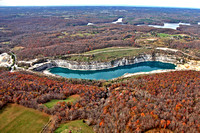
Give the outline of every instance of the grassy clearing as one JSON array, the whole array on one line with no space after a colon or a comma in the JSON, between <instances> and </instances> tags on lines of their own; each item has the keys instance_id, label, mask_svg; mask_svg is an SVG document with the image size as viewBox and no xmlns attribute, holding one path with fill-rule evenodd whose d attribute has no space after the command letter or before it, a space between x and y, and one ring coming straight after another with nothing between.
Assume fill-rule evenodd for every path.
<instances>
[{"instance_id":1,"label":"grassy clearing","mask_svg":"<svg viewBox=\"0 0 200 133\"><path fill-rule=\"evenodd\" d=\"M64 100L56 100L58 99L51 100L51 101L44 104L46 107L51 108L55 105L58 103L56 102L64 102L69 103L67 102L71 103L72 101L72 103L78 100L79 98L80 100L80 96L78 95L73 95Z\"/></svg>"},{"instance_id":2,"label":"grassy clearing","mask_svg":"<svg viewBox=\"0 0 200 133\"><path fill-rule=\"evenodd\" d=\"M15 47L11 50L16 51L21 50L25 48L21 46L17 46Z\"/></svg>"},{"instance_id":3,"label":"grassy clearing","mask_svg":"<svg viewBox=\"0 0 200 133\"><path fill-rule=\"evenodd\" d=\"M157 36L160 37L170 37L171 35L163 33L158 33Z\"/></svg>"},{"instance_id":4,"label":"grassy clearing","mask_svg":"<svg viewBox=\"0 0 200 133\"><path fill-rule=\"evenodd\" d=\"M83 123L83 120L75 120L77 121L72 121L65 124L61 124L59 128L54 132L57 133L69 133L70 129L72 133L94 133L93 129L91 129L93 128L87 125L88 124Z\"/></svg>"},{"instance_id":5,"label":"grassy clearing","mask_svg":"<svg viewBox=\"0 0 200 133\"><path fill-rule=\"evenodd\" d=\"M160 37L164 38L169 37L180 38L187 37L191 37L189 35L183 34L176 34L172 35L164 33L157 33L157 36Z\"/></svg>"},{"instance_id":6,"label":"grassy clearing","mask_svg":"<svg viewBox=\"0 0 200 133\"><path fill-rule=\"evenodd\" d=\"M108 48L106 49L101 49L88 52L87 52L83 54L85 56L80 55L74 56L72 56L65 59L70 60L81 62L86 62L95 61L106 62L118 59L125 57L131 57L139 55L141 53L147 52L151 50L149 49L141 49L125 48Z\"/></svg>"},{"instance_id":7,"label":"grassy clearing","mask_svg":"<svg viewBox=\"0 0 200 133\"><path fill-rule=\"evenodd\" d=\"M184 34L174 34L170 35L172 34L160 33L155 33L153 34L144 34L139 38L136 40L138 44L139 45L143 47L167 47L173 42L177 41L183 43L187 43L187 42L192 40L196 38L191 37L190 35Z\"/></svg>"},{"instance_id":8,"label":"grassy clearing","mask_svg":"<svg viewBox=\"0 0 200 133\"><path fill-rule=\"evenodd\" d=\"M127 50L132 50L130 49L135 50L135 48L131 47L109 47L111 48L106 48L93 50L88 52L83 53L86 54L94 54L104 52L114 51Z\"/></svg>"},{"instance_id":9,"label":"grassy clearing","mask_svg":"<svg viewBox=\"0 0 200 133\"><path fill-rule=\"evenodd\" d=\"M9 133L14 133L12 132L19 133L26 133L27 131L31 133L38 132L40 132L45 124L47 123L49 119L49 115L42 113L36 110L24 107L19 105L14 104L10 104L1 110L0 111L0 132Z\"/></svg>"},{"instance_id":10,"label":"grassy clearing","mask_svg":"<svg viewBox=\"0 0 200 133\"><path fill-rule=\"evenodd\" d=\"M6 45L11 43L8 41L4 42L1 43Z\"/></svg>"}]
</instances>

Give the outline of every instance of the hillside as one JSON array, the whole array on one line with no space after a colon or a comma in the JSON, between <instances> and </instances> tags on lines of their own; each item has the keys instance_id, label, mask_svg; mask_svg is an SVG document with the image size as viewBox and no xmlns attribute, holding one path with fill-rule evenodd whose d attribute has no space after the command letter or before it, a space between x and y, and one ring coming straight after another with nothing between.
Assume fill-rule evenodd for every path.
<instances>
[{"instance_id":1,"label":"hillside","mask_svg":"<svg viewBox=\"0 0 200 133\"><path fill-rule=\"evenodd\" d=\"M50 116L44 113L37 111L33 109L28 108L15 104L8 104L8 105L0 110L0 131L3 132L13 132L20 133L24 132L24 133L28 130L30 132L40 132L47 123L48 122L50 118L49 118Z\"/></svg>"},{"instance_id":2,"label":"hillside","mask_svg":"<svg viewBox=\"0 0 200 133\"><path fill-rule=\"evenodd\" d=\"M179 132L183 131L186 132L199 132L200 130L199 124L200 120L199 114L200 93L199 95L200 81L200 72L194 71L181 71L133 77L113 84L108 83L88 82L94 85L85 85L79 84L85 82L84 80L74 81L59 79L53 79L28 73L20 72L15 72L13 73L1 71L0 79L1 101L1 107L6 105L7 102L20 104L27 107L37 109L50 115L54 115L53 122L50 130L55 130L59 125L61 123L73 120L87 119L87 124L92 125L95 132L100 132L104 131L113 132L117 131L122 132L126 131L129 132L136 131L140 132L147 131L153 128L166 128L172 131ZM64 99L75 94L81 95L81 99L71 105L65 102L59 102L50 109L40 103L45 103L53 99ZM102 84L109 86L108 90L104 87L97 87Z\"/></svg>"}]
</instances>

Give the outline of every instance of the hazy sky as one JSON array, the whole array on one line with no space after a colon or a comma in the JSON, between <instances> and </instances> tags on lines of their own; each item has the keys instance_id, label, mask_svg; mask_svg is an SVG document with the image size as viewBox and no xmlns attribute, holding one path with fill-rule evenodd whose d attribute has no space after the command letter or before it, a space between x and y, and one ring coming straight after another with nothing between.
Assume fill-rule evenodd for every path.
<instances>
[{"instance_id":1,"label":"hazy sky","mask_svg":"<svg viewBox=\"0 0 200 133\"><path fill-rule=\"evenodd\" d=\"M56 5L54 6L63 5L67 6L78 5L113 5L132 6L153 6L172 7L185 7L196 8L200 8L200 0L0 0L0 6L39 6Z\"/></svg>"}]
</instances>

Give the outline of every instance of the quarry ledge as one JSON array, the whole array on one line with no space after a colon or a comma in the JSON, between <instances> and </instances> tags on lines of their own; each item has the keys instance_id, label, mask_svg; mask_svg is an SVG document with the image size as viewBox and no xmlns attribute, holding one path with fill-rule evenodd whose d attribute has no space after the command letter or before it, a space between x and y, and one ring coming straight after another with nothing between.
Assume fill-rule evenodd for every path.
<instances>
[{"instance_id":1,"label":"quarry ledge","mask_svg":"<svg viewBox=\"0 0 200 133\"><path fill-rule=\"evenodd\" d=\"M155 54L143 54L133 57L125 57L121 59L114 60L109 62L100 62L96 61L88 62L82 62L63 60L48 60L47 62L36 64L30 67L29 66L29 70L39 71L43 71L54 67L58 67L67 68L73 70L100 70L113 68L121 66L130 65L143 62L150 61L158 61L166 63L169 63L177 65L178 64L183 64L184 60L184 59L174 55L168 55L157 53Z\"/></svg>"}]
</instances>

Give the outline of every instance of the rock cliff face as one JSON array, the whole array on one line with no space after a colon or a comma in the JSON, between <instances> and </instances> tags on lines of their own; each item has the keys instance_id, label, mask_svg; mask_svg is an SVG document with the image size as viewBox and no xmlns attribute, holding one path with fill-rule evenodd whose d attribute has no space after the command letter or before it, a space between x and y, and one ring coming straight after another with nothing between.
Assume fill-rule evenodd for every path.
<instances>
[{"instance_id":1,"label":"rock cliff face","mask_svg":"<svg viewBox=\"0 0 200 133\"><path fill-rule=\"evenodd\" d=\"M48 62L37 64L29 68L30 69L36 71L42 71L50 68L58 66L54 63L55 62L49 61Z\"/></svg>"},{"instance_id":2,"label":"rock cliff face","mask_svg":"<svg viewBox=\"0 0 200 133\"><path fill-rule=\"evenodd\" d=\"M78 62L74 61L58 60L49 60L49 61L45 63L37 64L30 68L30 69L38 71L40 71L54 67L62 67L74 70L96 70L107 69L116 67L120 66L129 65L142 62L149 61L158 61L162 62L171 63L175 64L182 63L180 59L180 58L177 57L173 55L166 55L158 53L150 55L151 54L144 54L134 57L130 57L116 60L109 62L99 62L95 61L91 62Z\"/></svg>"}]
</instances>

